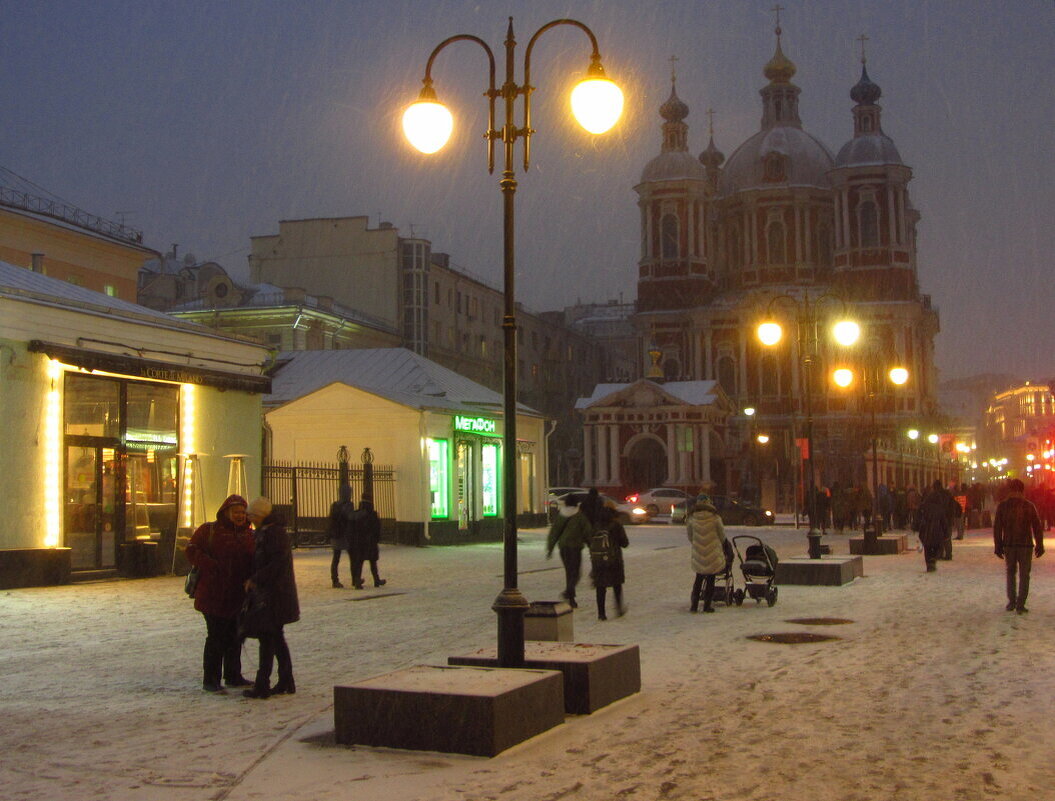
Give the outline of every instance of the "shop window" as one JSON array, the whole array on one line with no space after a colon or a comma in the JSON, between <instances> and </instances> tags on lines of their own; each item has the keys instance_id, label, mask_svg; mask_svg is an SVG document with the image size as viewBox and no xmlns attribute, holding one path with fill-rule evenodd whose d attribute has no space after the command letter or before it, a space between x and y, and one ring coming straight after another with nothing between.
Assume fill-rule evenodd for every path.
<instances>
[{"instance_id":1,"label":"shop window","mask_svg":"<svg viewBox=\"0 0 1055 801\"><path fill-rule=\"evenodd\" d=\"M496 517L499 512L499 457L499 445L487 443L481 447L481 472L482 512L485 517Z\"/></svg>"},{"instance_id":2,"label":"shop window","mask_svg":"<svg viewBox=\"0 0 1055 801\"><path fill-rule=\"evenodd\" d=\"M70 435L116 438L120 437L120 382L113 379L95 378L81 375L67 374L65 386L65 434Z\"/></svg>"},{"instance_id":3,"label":"shop window","mask_svg":"<svg viewBox=\"0 0 1055 801\"><path fill-rule=\"evenodd\" d=\"M436 519L445 519L449 517L449 470L450 458L448 441L440 439L426 439L429 465L431 506L431 518Z\"/></svg>"}]
</instances>

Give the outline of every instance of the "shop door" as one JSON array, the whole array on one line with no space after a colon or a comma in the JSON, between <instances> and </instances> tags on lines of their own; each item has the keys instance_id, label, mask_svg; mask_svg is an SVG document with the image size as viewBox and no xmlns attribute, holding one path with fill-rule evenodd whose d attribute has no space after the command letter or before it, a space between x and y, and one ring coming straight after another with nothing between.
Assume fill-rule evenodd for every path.
<instances>
[{"instance_id":1,"label":"shop door","mask_svg":"<svg viewBox=\"0 0 1055 801\"><path fill-rule=\"evenodd\" d=\"M475 463L475 450L471 441L459 441L456 445L456 496L458 516L458 526L460 531L466 531L470 534L476 534L478 529L477 486Z\"/></svg>"},{"instance_id":2,"label":"shop door","mask_svg":"<svg viewBox=\"0 0 1055 801\"><path fill-rule=\"evenodd\" d=\"M117 534L123 510L121 491L121 465L117 439L68 436L66 440L65 529L65 545L71 549L71 565L74 570L113 568L116 564Z\"/></svg>"}]
</instances>

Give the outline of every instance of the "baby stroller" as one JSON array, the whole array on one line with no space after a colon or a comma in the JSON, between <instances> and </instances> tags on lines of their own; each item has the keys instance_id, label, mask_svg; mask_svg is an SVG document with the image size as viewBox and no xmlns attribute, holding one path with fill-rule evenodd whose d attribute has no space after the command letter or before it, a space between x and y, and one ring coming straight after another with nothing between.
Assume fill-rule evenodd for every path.
<instances>
[{"instance_id":1,"label":"baby stroller","mask_svg":"<svg viewBox=\"0 0 1055 801\"><path fill-rule=\"evenodd\" d=\"M734 547L745 582L745 588L735 590L733 599L736 605L740 607L747 596L753 599L758 603L765 599L771 608L777 601L778 589L774 584L776 566L779 559L774 549L766 545L757 537L749 535L739 535L732 538ZM741 541L749 541L754 544L749 544L741 551Z\"/></svg>"}]
</instances>

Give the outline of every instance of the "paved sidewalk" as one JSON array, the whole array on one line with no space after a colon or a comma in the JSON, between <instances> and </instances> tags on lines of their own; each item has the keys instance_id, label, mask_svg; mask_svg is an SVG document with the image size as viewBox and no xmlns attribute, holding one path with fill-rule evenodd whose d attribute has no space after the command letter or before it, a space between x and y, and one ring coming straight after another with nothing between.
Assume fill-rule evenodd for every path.
<instances>
[{"instance_id":1,"label":"paved sidewalk","mask_svg":"<svg viewBox=\"0 0 1055 801\"><path fill-rule=\"evenodd\" d=\"M329 589L328 551L297 552L296 565L304 619L287 629L298 681L298 694L261 701L203 695L198 686L204 626L174 577L9 591L0 594L3 682L0 778L3 799L173 800L327 799L555 801L562 798L710 801L874 801L878 799L1041 799L1055 786L1055 772L1048 746L1055 732L1049 704L1055 695L1055 665L1050 630L1055 611L1055 562L1050 556L1036 562L1029 615L1004 613L1002 564L992 556L988 532L973 532L955 546L955 558L928 576L919 554L865 558L866 576L845 587L782 587L776 607L748 603L708 615L687 613L691 575L684 529L673 526L631 527L627 563L629 615L603 623L596 620L588 584L574 625L578 641L640 644L643 692L592 715L577 718L491 759L335 745L332 733L332 686L415 664L444 664L447 656L494 643L496 626L490 606L501 587L500 545L422 549L385 547L381 561L387 587L361 591ZM555 599L563 578L558 563L542 557L543 531L521 532L521 587L530 599ZM784 558L805 552L805 531L773 527L730 530L763 536ZM811 630L841 639L793 646L751 641L746 635ZM790 620L821 617L846 618L845 626L807 626ZM848 537L831 536L834 551L846 552ZM250 675L255 656L247 652L243 670Z\"/></svg>"}]
</instances>

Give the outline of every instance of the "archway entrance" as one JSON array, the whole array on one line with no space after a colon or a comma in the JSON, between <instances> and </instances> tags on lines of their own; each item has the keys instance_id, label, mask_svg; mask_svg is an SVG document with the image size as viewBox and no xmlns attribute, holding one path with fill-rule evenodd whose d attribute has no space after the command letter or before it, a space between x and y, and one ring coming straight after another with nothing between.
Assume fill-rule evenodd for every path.
<instances>
[{"instance_id":1,"label":"archway entrance","mask_svg":"<svg viewBox=\"0 0 1055 801\"><path fill-rule=\"evenodd\" d=\"M655 439L648 437L640 440L631 447L627 457L626 483L630 488L643 490L655 487L663 486L663 482L667 479L667 460L666 451L663 445Z\"/></svg>"}]
</instances>

